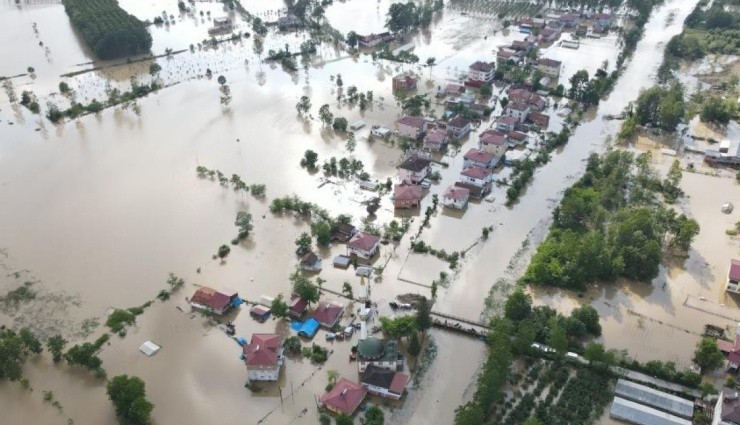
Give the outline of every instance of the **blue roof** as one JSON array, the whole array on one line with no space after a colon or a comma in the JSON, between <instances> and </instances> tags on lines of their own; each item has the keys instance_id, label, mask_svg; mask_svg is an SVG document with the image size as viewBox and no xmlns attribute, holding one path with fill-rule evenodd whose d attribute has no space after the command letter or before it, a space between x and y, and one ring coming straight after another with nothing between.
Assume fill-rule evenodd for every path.
<instances>
[{"instance_id":1,"label":"blue roof","mask_svg":"<svg viewBox=\"0 0 740 425\"><path fill-rule=\"evenodd\" d=\"M312 318L302 323L298 321L292 321L290 327L298 333L298 334L303 335L309 338L313 338L317 332L320 326L319 322Z\"/></svg>"}]
</instances>

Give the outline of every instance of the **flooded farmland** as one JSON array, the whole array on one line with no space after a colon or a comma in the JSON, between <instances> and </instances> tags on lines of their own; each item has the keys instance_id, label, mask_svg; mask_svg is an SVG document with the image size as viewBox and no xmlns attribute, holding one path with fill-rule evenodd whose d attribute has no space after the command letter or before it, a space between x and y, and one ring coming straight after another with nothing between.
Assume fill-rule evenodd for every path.
<instances>
[{"instance_id":1,"label":"flooded farmland","mask_svg":"<svg viewBox=\"0 0 740 425\"><path fill-rule=\"evenodd\" d=\"M16 93L27 90L62 106L70 100L58 92L59 81L67 81L81 102L104 98L111 87L128 88L131 76L144 83L158 77L166 87L136 102L140 111L118 107L56 125L0 95L0 293L32 280L38 300L18 310L0 312L0 324L30 327L43 335L60 332L73 341L100 334L108 310L140 305L156 296L172 271L188 283L168 301L154 303L122 339L114 335L100 354L109 376L125 373L143 377L158 423L207 423L217 416L223 423L310 424L318 422L315 396L325 391L328 369L356 380L356 364L348 361L352 342L325 342L319 333L315 342L332 350L329 361L320 367L305 359L288 358L277 384L252 392L244 387L246 376L240 347L200 315L191 313L185 299L199 285L235 288L247 301L290 291L289 277L296 267L294 240L310 226L292 215L274 216L268 209L271 199L294 194L335 214L348 213L359 224L373 195L349 181L309 173L298 165L306 149L317 151L320 162L331 157L352 156L363 161L366 172L381 182L394 177L402 151L382 141L367 142L370 124L391 125L401 115L389 81L399 70L415 70L427 81L419 91L433 95L437 86L457 77L476 59L492 59L497 48L523 36L513 31L502 31L494 16L468 15L454 9L445 10L428 31L413 37L414 51L421 59L436 57L434 69L352 56L326 43L307 68L292 74L261 60L250 37L221 43L215 48L202 45L213 17L227 14L219 2L196 2L192 14L181 14L175 2L121 1L121 5L142 20L170 14L172 24L151 26L155 56L169 49L186 51L155 59L162 69L157 77L149 75L149 63L96 62L56 1L21 6L9 0L0 2L1 75L10 77ZM401 293L429 294L429 283L443 271L452 275L448 288L441 288L434 310L475 320L485 308L485 297L516 256L526 239L543 235L562 190L582 173L588 153L601 151L620 123L602 118L619 113L645 87L651 85L664 43L681 30L681 23L697 2L672 0L656 9L630 64L614 90L592 118L580 125L568 145L535 175L534 181L516 206L504 207L505 189L495 188L493 202L473 203L462 215L438 211L418 238L437 248L467 252L457 273L435 257L410 253L408 235L397 245L383 245L376 265L385 265L382 277L372 284L372 296L384 315L394 315L386 305ZM627 283L592 290L582 295L534 290L535 300L566 311L587 300L602 313L603 341L608 348L627 349L638 359L669 358L685 366L704 322L727 327L734 321L685 306L688 297L705 298L707 303L734 305L721 288L727 257L739 253L738 243L723 232L739 215L721 215L718 205L729 200L740 206L737 184L727 179L684 172L685 210L703 225L688 259L682 264L666 265L652 286ZM116 424L103 384L84 372L55 365L45 358L27 362L24 371L34 392L0 382L0 421L4 425L35 423ZM486 352L478 340L433 330L437 356L403 404L379 401L392 423L417 424L451 423L455 407L472 395L471 384ZM350 0L327 7L326 18L341 32L382 32L389 1ZM618 49L616 36L588 40L577 52L554 45L544 54L565 63L561 84L580 68L593 73L605 61L614 63ZM323 103L351 123L362 118L368 126L357 132L357 149L348 154L344 138L323 127L315 112ZM247 182L267 185L266 199L235 192L195 173L198 165L240 175ZM336 245L322 250L324 288L339 292L345 280L357 288L360 280L350 271L330 268L331 259L347 249ZM234 238L236 211L248 211L254 218L254 232L222 262L212 258L219 246ZM233 318L239 337L258 332L292 333L284 321L255 322L243 306ZM373 90L375 100L367 111L337 100L336 74L361 91ZM422 200L421 212L456 178L463 158L450 154L442 158L450 167L439 167L441 179ZM243 2L249 12L271 21L285 10L281 1ZM264 50L289 44L295 50L307 37L301 32L269 35ZM395 218L392 201L384 195L374 222L380 226ZM311 97L312 118L298 118L295 105L303 94ZM232 95L227 108L221 104L217 76L224 75ZM137 348L148 339L163 347L155 357L144 357ZM63 408L57 409L41 400L41 391L52 390ZM475 145L487 123L462 142L462 152ZM417 235L423 214L412 213L409 235ZM487 241L480 240L481 227L494 227ZM252 30L233 14L239 30ZM348 305L347 317L360 306Z\"/></svg>"}]
</instances>

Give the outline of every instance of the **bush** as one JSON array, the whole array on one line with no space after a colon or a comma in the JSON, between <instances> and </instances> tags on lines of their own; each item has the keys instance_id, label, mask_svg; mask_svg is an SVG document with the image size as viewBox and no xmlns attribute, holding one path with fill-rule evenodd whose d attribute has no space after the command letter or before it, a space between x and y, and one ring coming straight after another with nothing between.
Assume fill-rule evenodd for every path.
<instances>
[{"instance_id":1,"label":"bush","mask_svg":"<svg viewBox=\"0 0 740 425\"><path fill-rule=\"evenodd\" d=\"M110 380L106 387L106 391L109 398L115 407L116 413L123 423L138 425L144 425L149 424L151 413L155 406L146 399L145 383L139 377L129 377L126 375L119 375Z\"/></svg>"},{"instance_id":2,"label":"bush","mask_svg":"<svg viewBox=\"0 0 740 425\"><path fill-rule=\"evenodd\" d=\"M111 59L144 53L148 52L152 45L152 38L141 21L121 8L116 0L63 0L64 7L74 26L79 30L86 42L100 59Z\"/></svg>"},{"instance_id":3,"label":"bush","mask_svg":"<svg viewBox=\"0 0 740 425\"><path fill-rule=\"evenodd\" d=\"M116 309L109 315L106 324L111 330L113 332L118 332L122 331L125 327L134 323L135 321L135 314L127 310Z\"/></svg>"}]
</instances>

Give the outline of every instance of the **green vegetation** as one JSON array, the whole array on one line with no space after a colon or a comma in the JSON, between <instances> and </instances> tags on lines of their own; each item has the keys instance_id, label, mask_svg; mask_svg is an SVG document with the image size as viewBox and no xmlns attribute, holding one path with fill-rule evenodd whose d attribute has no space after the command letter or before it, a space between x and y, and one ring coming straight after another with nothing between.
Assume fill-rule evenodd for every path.
<instances>
[{"instance_id":1,"label":"green vegetation","mask_svg":"<svg viewBox=\"0 0 740 425\"><path fill-rule=\"evenodd\" d=\"M402 33L407 32L417 27L426 28L431 24L434 14L443 9L443 0L426 0L419 5L410 1L406 3L395 3L390 5L389 10L387 14L388 18L386 25L389 31Z\"/></svg>"},{"instance_id":2,"label":"green vegetation","mask_svg":"<svg viewBox=\"0 0 740 425\"><path fill-rule=\"evenodd\" d=\"M116 309L109 315L106 324L113 332L117 333L123 330L127 326L133 324L135 321L135 315L127 310L120 309Z\"/></svg>"},{"instance_id":3,"label":"green vegetation","mask_svg":"<svg viewBox=\"0 0 740 425\"><path fill-rule=\"evenodd\" d=\"M449 266L453 270L457 268L459 259L465 254L461 252L454 252L448 253L443 249L437 250L426 244L423 241L419 240L415 242L412 242L410 246L414 253L425 254L430 254L444 261L448 262Z\"/></svg>"},{"instance_id":4,"label":"green vegetation","mask_svg":"<svg viewBox=\"0 0 740 425\"><path fill-rule=\"evenodd\" d=\"M324 363L328 359L329 351L325 348L318 345L314 343L311 347L305 347L301 350L304 357L310 358L312 362L319 363Z\"/></svg>"},{"instance_id":5,"label":"green vegetation","mask_svg":"<svg viewBox=\"0 0 740 425\"><path fill-rule=\"evenodd\" d=\"M106 391L109 398L115 407L116 413L122 424L139 425L146 425L150 423L151 415L154 405L146 399L145 383L139 377L130 377L126 375L119 375L110 380L106 386Z\"/></svg>"},{"instance_id":6,"label":"green vegetation","mask_svg":"<svg viewBox=\"0 0 740 425\"><path fill-rule=\"evenodd\" d=\"M21 328L18 333L4 328L0 330L0 380L5 379L12 381L20 380L22 376L22 367L27 357L31 354L40 354L43 349L41 343L29 329L25 328Z\"/></svg>"},{"instance_id":7,"label":"green vegetation","mask_svg":"<svg viewBox=\"0 0 740 425\"><path fill-rule=\"evenodd\" d=\"M728 124L730 120L736 118L740 108L735 100L730 98L724 99L718 96L706 96L701 103L700 112L700 118L702 122L714 123L724 125Z\"/></svg>"},{"instance_id":8,"label":"green vegetation","mask_svg":"<svg viewBox=\"0 0 740 425\"><path fill-rule=\"evenodd\" d=\"M215 169L209 169L204 166L196 166L196 172L199 178L208 178L215 181L217 180L222 186L227 187L230 183L235 191L251 192L253 197L263 197L266 190L266 186L262 184L256 184L248 185L238 174L232 174L231 178L226 177L224 173Z\"/></svg>"},{"instance_id":9,"label":"green vegetation","mask_svg":"<svg viewBox=\"0 0 740 425\"><path fill-rule=\"evenodd\" d=\"M95 373L96 377L103 378L105 377L105 372L102 368L102 361L97 355L102 345L106 343L109 338L108 334L104 334L93 343L88 342L75 345L68 350L64 355L65 360L71 365L79 365Z\"/></svg>"},{"instance_id":10,"label":"green vegetation","mask_svg":"<svg viewBox=\"0 0 740 425\"><path fill-rule=\"evenodd\" d=\"M289 312L289 307L285 301L283 294L279 294L276 298L273 299L270 310L272 315L278 318L284 318L288 316Z\"/></svg>"},{"instance_id":11,"label":"green vegetation","mask_svg":"<svg viewBox=\"0 0 740 425\"><path fill-rule=\"evenodd\" d=\"M311 227L311 234L315 237L317 244L327 246L331 241L333 232L337 230L339 224L351 224L351 217L343 214L334 218L324 209L315 204L308 202L302 200L296 196L286 196L282 198L275 198L268 209L274 214L283 214L287 212L292 212L306 219L312 220Z\"/></svg>"},{"instance_id":12,"label":"green vegetation","mask_svg":"<svg viewBox=\"0 0 740 425\"><path fill-rule=\"evenodd\" d=\"M237 243L247 238L253 229L252 219L252 215L244 211L239 211L236 217L235 224L239 230L237 237L235 240Z\"/></svg>"},{"instance_id":13,"label":"green vegetation","mask_svg":"<svg viewBox=\"0 0 740 425\"><path fill-rule=\"evenodd\" d=\"M144 53L148 52L152 45L152 38L146 29L144 23L121 8L116 0L63 0L64 7L74 26L79 30L86 42L100 59L111 59Z\"/></svg>"},{"instance_id":14,"label":"green vegetation","mask_svg":"<svg viewBox=\"0 0 740 425\"><path fill-rule=\"evenodd\" d=\"M316 164L318 160L318 154L314 151L309 149L304 152L304 157L301 159L300 166L312 170L316 168Z\"/></svg>"},{"instance_id":15,"label":"green vegetation","mask_svg":"<svg viewBox=\"0 0 740 425\"><path fill-rule=\"evenodd\" d=\"M32 113L37 114L40 112L40 107L38 101L36 97L32 92L23 90L20 101L19 103L23 106L29 109Z\"/></svg>"},{"instance_id":16,"label":"green vegetation","mask_svg":"<svg viewBox=\"0 0 740 425\"><path fill-rule=\"evenodd\" d=\"M686 252L700 228L695 221L664 207L655 194L665 191L673 193L678 189L665 189L678 184L675 178L661 183L649 166L649 155L643 154L636 159L632 153L615 151L600 157L594 153L589 159L585 175L565 193L560 205L554 212L554 222L547 238L538 248L522 280L538 285L558 286L582 291L588 282L611 281L619 277L648 281L657 276L660 257L670 251Z\"/></svg>"},{"instance_id":17,"label":"green vegetation","mask_svg":"<svg viewBox=\"0 0 740 425\"><path fill-rule=\"evenodd\" d=\"M301 339L297 336L294 335L289 337L284 341L283 346L287 354L292 355L296 355L300 354L302 350L301 347Z\"/></svg>"},{"instance_id":18,"label":"green vegetation","mask_svg":"<svg viewBox=\"0 0 740 425\"><path fill-rule=\"evenodd\" d=\"M701 369L704 373L712 371L722 365L724 361L724 356L718 347L715 339L707 337L703 337L699 342L695 351L693 360Z\"/></svg>"},{"instance_id":19,"label":"green vegetation","mask_svg":"<svg viewBox=\"0 0 740 425\"><path fill-rule=\"evenodd\" d=\"M314 303L319 301L320 294L318 286L312 283L310 279L304 276L299 271L295 271L290 277L292 285L293 291L297 296L304 299L310 303Z\"/></svg>"},{"instance_id":20,"label":"green vegetation","mask_svg":"<svg viewBox=\"0 0 740 425\"><path fill-rule=\"evenodd\" d=\"M4 310L15 310L22 304L34 300L36 297L36 292L32 290L33 282L27 281L20 286L8 292L4 295L0 297L0 302Z\"/></svg>"},{"instance_id":21,"label":"green vegetation","mask_svg":"<svg viewBox=\"0 0 740 425\"><path fill-rule=\"evenodd\" d=\"M685 110L683 95L683 88L681 84L677 82L673 82L668 87L655 86L641 92L637 100L634 114L638 123L643 126L648 125L654 126L669 132L673 132L684 116Z\"/></svg>"},{"instance_id":22,"label":"green vegetation","mask_svg":"<svg viewBox=\"0 0 740 425\"><path fill-rule=\"evenodd\" d=\"M363 423L365 425L384 425L384 414L382 410L377 406L373 405L366 410L364 414Z\"/></svg>"},{"instance_id":23,"label":"green vegetation","mask_svg":"<svg viewBox=\"0 0 740 425\"><path fill-rule=\"evenodd\" d=\"M54 335L56 336L49 337L47 341L47 348L52 355L53 362L58 363L62 359L64 347L65 347L68 341L64 339L61 335Z\"/></svg>"}]
</instances>

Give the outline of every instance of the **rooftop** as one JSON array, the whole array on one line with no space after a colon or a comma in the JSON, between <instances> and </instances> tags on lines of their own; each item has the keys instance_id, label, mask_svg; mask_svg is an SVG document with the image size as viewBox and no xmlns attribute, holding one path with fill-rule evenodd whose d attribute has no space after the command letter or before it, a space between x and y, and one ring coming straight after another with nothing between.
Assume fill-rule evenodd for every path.
<instances>
[{"instance_id":1,"label":"rooftop","mask_svg":"<svg viewBox=\"0 0 740 425\"><path fill-rule=\"evenodd\" d=\"M511 117L507 116L505 117L501 117L497 119L497 122L502 124L511 126L516 124L519 120L515 117Z\"/></svg>"},{"instance_id":2,"label":"rooftop","mask_svg":"<svg viewBox=\"0 0 740 425\"><path fill-rule=\"evenodd\" d=\"M488 164L490 162L494 159L494 155L490 153L473 148L472 148L464 155L464 159L480 163Z\"/></svg>"},{"instance_id":3,"label":"rooftop","mask_svg":"<svg viewBox=\"0 0 740 425\"><path fill-rule=\"evenodd\" d=\"M425 158L421 158L417 156L411 156L401 163L402 164L398 167L412 172L420 172L430 165L431 161Z\"/></svg>"},{"instance_id":4,"label":"rooftop","mask_svg":"<svg viewBox=\"0 0 740 425\"><path fill-rule=\"evenodd\" d=\"M360 360L371 361L395 361L398 357L398 351L397 342L390 340L388 341L379 339L374 337L369 337L358 342L357 349L358 356Z\"/></svg>"},{"instance_id":5,"label":"rooftop","mask_svg":"<svg viewBox=\"0 0 740 425\"><path fill-rule=\"evenodd\" d=\"M366 232L360 231L353 236L348 243L348 247L365 251L369 251L373 249L380 241L380 237Z\"/></svg>"},{"instance_id":6,"label":"rooftop","mask_svg":"<svg viewBox=\"0 0 740 425\"><path fill-rule=\"evenodd\" d=\"M455 117L447 123L447 126L450 127L458 128L462 128L470 124L470 120L460 117Z\"/></svg>"},{"instance_id":7,"label":"rooftop","mask_svg":"<svg viewBox=\"0 0 740 425\"><path fill-rule=\"evenodd\" d=\"M245 357L245 362L247 366L274 366L278 364L279 350L282 340L279 334L253 334L250 343L244 346L243 350Z\"/></svg>"},{"instance_id":8,"label":"rooftop","mask_svg":"<svg viewBox=\"0 0 740 425\"><path fill-rule=\"evenodd\" d=\"M475 166L471 166L464 169L461 173L461 175L481 180L486 178L491 175L491 171L488 169Z\"/></svg>"},{"instance_id":9,"label":"rooftop","mask_svg":"<svg viewBox=\"0 0 740 425\"><path fill-rule=\"evenodd\" d=\"M733 280L737 280L740 281L740 260L732 259L730 263L730 267L728 273L728 278Z\"/></svg>"},{"instance_id":10,"label":"rooftop","mask_svg":"<svg viewBox=\"0 0 740 425\"><path fill-rule=\"evenodd\" d=\"M410 377L403 373L386 369L373 365L368 365L362 376L361 383L387 389L391 392L397 394L402 394Z\"/></svg>"},{"instance_id":11,"label":"rooftop","mask_svg":"<svg viewBox=\"0 0 740 425\"><path fill-rule=\"evenodd\" d=\"M538 65L542 65L544 66L553 68L558 67L558 69L561 65L561 62L556 60L546 58L542 58L537 61Z\"/></svg>"},{"instance_id":12,"label":"rooftop","mask_svg":"<svg viewBox=\"0 0 740 425\"><path fill-rule=\"evenodd\" d=\"M329 302L321 301L317 307L312 316L313 319L324 325L330 326L335 324L338 319L342 314L344 310L344 306L336 302Z\"/></svg>"},{"instance_id":13,"label":"rooftop","mask_svg":"<svg viewBox=\"0 0 740 425\"><path fill-rule=\"evenodd\" d=\"M405 116L397 120L397 124L401 124L413 127L419 128L420 129L424 127L425 121L424 119L420 117L410 116Z\"/></svg>"},{"instance_id":14,"label":"rooftop","mask_svg":"<svg viewBox=\"0 0 740 425\"><path fill-rule=\"evenodd\" d=\"M721 419L736 423L740 423L740 398L737 390L725 387L722 390L723 400L721 411Z\"/></svg>"},{"instance_id":15,"label":"rooftop","mask_svg":"<svg viewBox=\"0 0 740 425\"><path fill-rule=\"evenodd\" d=\"M456 201L463 201L469 198L470 194L470 189L463 187L452 186L447 188L443 195L443 198L447 198L452 199Z\"/></svg>"},{"instance_id":16,"label":"rooftop","mask_svg":"<svg viewBox=\"0 0 740 425\"><path fill-rule=\"evenodd\" d=\"M426 135L426 140L432 143L443 143L447 136L445 131L437 129L435 129L431 131Z\"/></svg>"},{"instance_id":17,"label":"rooftop","mask_svg":"<svg viewBox=\"0 0 740 425\"><path fill-rule=\"evenodd\" d=\"M615 418L639 425L691 425L691 421L660 411L656 409L633 402L619 397L615 397L610 411L610 415Z\"/></svg>"},{"instance_id":18,"label":"rooftop","mask_svg":"<svg viewBox=\"0 0 740 425\"><path fill-rule=\"evenodd\" d=\"M616 386L615 393L620 397L652 407L686 418L691 418L693 414L693 402L688 400L629 381L623 379L619 379Z\"/></svg>"},{"instance_id":19,"label":"rooftop","mask_svg":"<svg viewBox=\"0 0 740 425\"><path fill-rule=\"evenodd\" d=\"M397 200L417 200L421 199L422 189L420 186L404 184L400 184L395 186L394 191L394 198Z\"/></svg>"},{"instance_id":20,"label":"rooftop","mask_svg":"<svg viewBox=\"0 0 740 425\"><path fill-rule=\"evenodd\" d=\"M334 409L347 414L351 416L357 409L367 394L367 390L360 385L342 377L334 386L331 390L321 396L319 402L322 404L330 406Z\"/></svg>"},{"instance_id":21,"label":"rooftop","mask_svg":"<svg viewBox=\"0 0 740 425\"><path fill-rule=\"evenodd\" d=\"M480 61L476 61L476 62L471 65L470 65L469 69L477 71L486 72L488 72L494 69L494 64Z\"/></svg>"}]
</instances>

